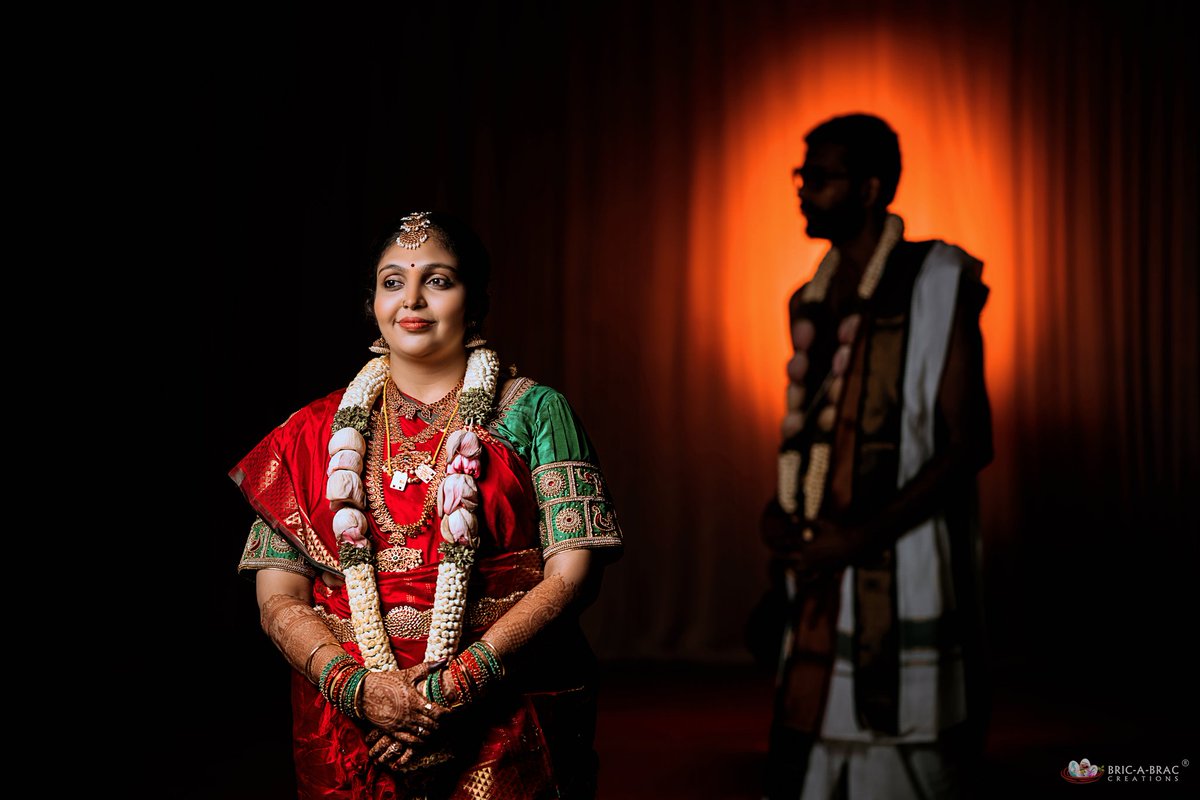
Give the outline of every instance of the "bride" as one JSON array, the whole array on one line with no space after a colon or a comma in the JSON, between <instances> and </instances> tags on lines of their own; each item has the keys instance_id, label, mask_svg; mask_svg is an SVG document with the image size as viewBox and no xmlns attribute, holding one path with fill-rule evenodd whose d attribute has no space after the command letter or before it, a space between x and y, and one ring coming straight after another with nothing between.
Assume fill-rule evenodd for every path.
<instances>
[{"instance_id":1,"label":"bride","mask_svg":"<svg viewBox=\"0 0 1200 800\"><path fill-rule=\"evenodd\" d=\"M300 409L263 439L230 473L257 514L238 569L254 575L262 627L292 666L296 773L301 797L345 798L442 797L593 797L595 788L593 657L578 625L578 614L597 597L604 565L622 552L622 537L592 443L562 394L523 377L501 378L498 358L477 335L488 310L489 259L476 234L450 215L420 211L406 216L382 249L374 269L371 307L381 334L372 357L350 383Z\"/></svg>"}]
</instances>

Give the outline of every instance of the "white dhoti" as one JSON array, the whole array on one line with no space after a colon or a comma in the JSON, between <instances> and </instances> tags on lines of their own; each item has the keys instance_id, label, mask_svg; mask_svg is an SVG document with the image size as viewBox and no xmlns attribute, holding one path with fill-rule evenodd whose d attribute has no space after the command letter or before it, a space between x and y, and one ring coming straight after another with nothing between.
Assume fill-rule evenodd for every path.
<instances>
[{"instance_id":1,"label":"white dhoti","mask_svg":"<svg viewBox=\"0 0 1200 800\"><path fill-rule=\"evenodd\" d=\"M966 691L961 648L946 635L951 630L956 603L952 577L949 532L942 516L937 514L899 537L895 544L896 602L900 640L899 735L882 736L860 725L854 709L854 669L843 653L835 660L819 739L810 758L801 800L830 800L844 779L850 800L956 797L961 792L958 768L938 741L940 732L966 720ZM898 487L907 484L934 454L934 412L955 312L959 280L966 253L940 242L933 247L920 269L913 291L903 385ZM837 628L840 639L855 636L854 571L852 567L844 572Z\"/></svg>"}]
</instances>

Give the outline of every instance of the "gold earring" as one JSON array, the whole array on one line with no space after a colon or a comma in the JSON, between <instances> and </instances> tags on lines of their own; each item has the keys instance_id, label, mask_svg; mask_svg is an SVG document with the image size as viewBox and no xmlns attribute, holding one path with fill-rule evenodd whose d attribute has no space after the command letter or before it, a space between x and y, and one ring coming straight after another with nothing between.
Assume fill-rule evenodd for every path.
<instances>
[{"instance_id":1,"label":"gold earring","mask_svg":"<svg viewBox=\"0 0 1200 800\"><path fill-rule=\"evenodd\" d=\"M390 353L390 349L384 337L380 336L369 348L371 352L383 355Z\"/></svg>"}]
</instances>

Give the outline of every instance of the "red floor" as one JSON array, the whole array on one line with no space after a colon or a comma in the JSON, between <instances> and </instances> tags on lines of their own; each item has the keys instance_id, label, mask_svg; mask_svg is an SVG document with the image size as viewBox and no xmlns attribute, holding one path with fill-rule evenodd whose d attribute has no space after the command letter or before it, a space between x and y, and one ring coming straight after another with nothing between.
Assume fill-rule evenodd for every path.
<instances>
[{"instance_id":1,"label":"red floor","mask_svg":"<svg viewBox=\"0 0 1200 800\"><path fill-rule=\"evenodd\" d=\"M721 798L753 800L760 797L758 782L766 749L771 702L771 681L742 667L679 668L631 665L608 669L602 685L596 747L601 759L600 797L605 799L678 798Z\"/></svg>"},{"instance_id":2,"label":"red floor","mask_svg":"<svg viewBox=\"0 0 1200 800\"><path fill-rule=\"evenodd\" d=\"M758 800L767 740L772 690L770 677L748 667L637 665L607 665L602 682L596 747L601 757L600 796L604 800L666 800L672 799ZM1140 703L1129 695L1073 697L1042 675L1040 680L1021 672L1019 680L1007 675L995 693L985 756L985 798L1011 798L1070 797L1088 800L1102 795L1133 800L1149 797L1199 797L1200 774L1192 776L1185 766L1177 783L1068 785L1058 773L1071 761L1087 757L1095 763L1177 763L1194 760L1199 751L1195 728L1184 729L1186 697L1173 707L1158 703Z\"/></svg>"}]
</instances>

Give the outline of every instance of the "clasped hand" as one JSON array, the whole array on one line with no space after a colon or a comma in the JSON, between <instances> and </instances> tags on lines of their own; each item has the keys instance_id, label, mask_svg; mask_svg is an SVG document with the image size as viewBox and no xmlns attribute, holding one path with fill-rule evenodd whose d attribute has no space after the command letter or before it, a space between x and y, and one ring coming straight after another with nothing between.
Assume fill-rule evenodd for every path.
<instances>
[{"instance_id":1,"label":"clasped hand","mask_svg":"<svg viewBox=\"0 0 1200 800\"><path fill-rule=\"evenodd\" d=\"M837 523L826 519L804 521L797 516L789 516L774 501L764 512L761 529L764 540L775 556L797 570L805 572L834 572L847 566L863 555L867 548L868 540L866 532L862 527ZM805 529L811 530L811 538L805 538Z\"/></svg>"},{"instance_id":2,"label":"clasped hand","mask_svg":"<svg viewBox=\"0 0 1200 800\"><path fill-rule=\"evenodd\" d=\"M825 572L835 572L849 566L865 552L867 543L865 532L857 526L841 525L825 520L811 520L809 526L814 534L811 541L803 542L795 556L798 561L797 565L802 571Z\"/></svg>"},{"instance_id":3,"label":"clasped hand","mask_svg":"<svg viewBox=\"0 0 1200 800\"><path fill-rule=\"evenodd\" d=\"M407 669L391 672L374 672L367 676L364 684L363 709L366 720L375 727L367 735L366 740L372 760L391 769L402 767L412 759L415 747L426 743L431 735L437 731L448 709L427 699L418 687L428 674L431 665L420 664Z\"/></svg>"}]
</instances>

